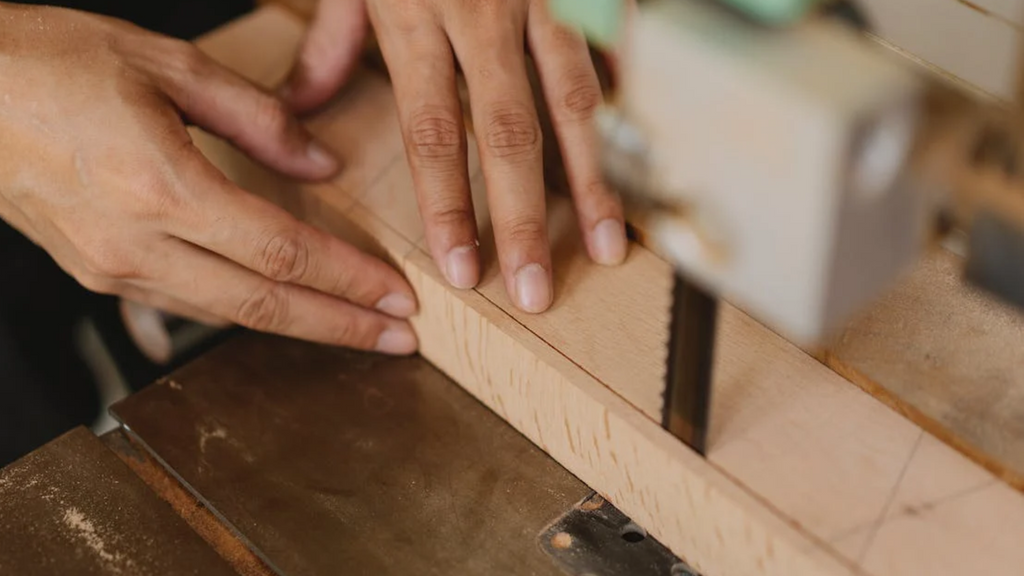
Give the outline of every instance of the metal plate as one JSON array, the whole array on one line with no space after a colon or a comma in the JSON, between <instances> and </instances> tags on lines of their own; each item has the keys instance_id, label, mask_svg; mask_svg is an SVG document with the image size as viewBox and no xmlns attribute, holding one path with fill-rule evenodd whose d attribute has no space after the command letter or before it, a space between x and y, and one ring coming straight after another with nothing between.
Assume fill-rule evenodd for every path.
<instances>
[{"instance_id":1,"label":"metal plate","mask_svg":"<svg viewBox=\"0 0 1024 576\"><path fill-rule=\"evenodd\" d=\"M100 441L119 458L162 500L169 504L173 511L216 552L229 563L239 576L273 576L273 572L252 551L207 508L185 489L183 485L171 476L161 464L152 458L146 449L131 440L124 429L120 427L101 436Z\"/></svg>"},{"instance_id":2,"label":"metal plate","mask_svg":"<svg viewBox=\"0 0 1024 576\"><path fill-rule=\"evenodd\" d=\"M161 500L89 431L79 428L52 442L0 471L0 574L67 575L125 575L140 576L173 574L232 575L237 574Z\"/></svg>"},{"instance_id":3,"label":"metal plate","mask_svg":"<svg viewBox=\"0 0 1024 576\"><path fill-rule=\"evenodd\" d=\"M541 534L540 545L547 553L560 562L569 573L578 576L699 576L696 572L629 518L598 495L594 494L567 513Z\"/></svg>"},{"instance_id":4,"label":"metal plate","mask_svg":"<svg viewBox=\"0 0 1024 576\"><path fill-rule=\"evenodd\" d=\"M248 333L232 341L174 375L113 407L113 412L145 446L246 540L274 570L282 574L555 575L563 572L537 545L537 534L590 492L587 487L420 357L393 359Z\"/></svg>"}]
</instances>

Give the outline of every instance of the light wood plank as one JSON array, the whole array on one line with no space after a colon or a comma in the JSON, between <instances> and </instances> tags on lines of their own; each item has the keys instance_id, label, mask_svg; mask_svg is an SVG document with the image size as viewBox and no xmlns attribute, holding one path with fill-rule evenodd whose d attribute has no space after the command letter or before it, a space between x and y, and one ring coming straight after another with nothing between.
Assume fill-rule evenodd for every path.
<instances>
[{"instance_id":1,"label":"light wood plank","mask_svg":"<svg viewBox=\"0 0 1024 576\"><path fill-rule=\"evenodd\" d=\"M903 574L925 576L942 573L1007 574L1024 566L1024 549L1018 545L1024 530L1024 503L1013 489L981 470L949 466L963 456L933 437L925 435L916 448L916 456L908 466L888 508L885 521L862 526L836 543L874 574ZM935 475L935 469L950 470L948 475ZM986 529L992 525L1001 526L999 532ZM985 518L985 523L979 525L978 518Z\"/></svg>"},{"instance_id":2,"label":"light wood plank","mask_svg":"<svg viewBox=\"0 0 1024 576\"><path fill-rule=\"evenodd\" d=\"M879 517L921 431L743 313L727 305L723 309L715 378L709 459L816 534L828 540ZM484 271L479 293L654 421L659 421L672 269L643 247L634 247L624 266L610 268L594 265L586 257L571 205L564 197L549 198L549 233L552 237L556 299L553 308L540 316L519 311L507 296L487 223L481 222ZM417 230L415 209L392 208L380 216L397 230ZM397 187L388 188L389 205L415 205L415 197L408 180L402 198ZM401 163L388 170L394 175L409 170ZM786 471L800 470L796 477Z\"/></svg>"},{"instance_id":3,"label":"light wood plank","mask_svg":"<svg viewBox=\"0 0 1024 576\"><path fill-rule=\"evenodd\" d=\"M1024 314L969 286L961 279L961 259L948 253L938 253L923 262L904 282L852 323L821 356L828 365L979 462L1016 487L1024 489L1024 360Z\"/></svg>"},{"instance_id":4,"label":"light wood plank","mask_svg":"<svg viewBox=\"0 0 1024 576\"><path fill-rule=\"evenodd\" d=\"M920 553L936 561L974 561L991 568L986 574L1015 574L1018 566L1013 536L1024 536L1020 493L998 493L999 516L991 514L992 503L973 507L948 496L950 487L930 492L912 478L962 478L954 486L985 479L985 472L954 451L937 458L921 448L935 439L740 312L727 308L723 318L709 459L701 459L661 430L652 418L657 409L667 304L667 267L643 249L635 246L627 266L610 269L592 266L578 246L565 200L552 199L552 229L556 234L557 305L548 315L522 315L508 304L489 257L484 282L477 291L450 290L418 243L419 233L401 223L415 211L387 209L401 201L403 162L394 126L385 119L394 105L387 86L365 77L334 105L350 113L329 112L312 123L340 151L395 148L389 163L384 153L362 156L380 160L351 163L334 186L298 188L306 217L318 219L317 224L387 256L407 274L424 307L415 324L423 342L422 353L493 410L710 576L733 574L914 574ZM288 53L301 33L301 25L282 11L270 9L220 31L218 48L245 53L247 45L275 43ZM936 514L911 523L891 512L905 493L918 498ZM369 208L363 202L382 186L392 186L388 202ZM378 131L360 118L383 118ZM958 550L947 542L960 536L965 540ZM346 123L358 123L360 131L342 130ZM380 114L369 112L367 101L379 106ZM362 195L353 182L370 186Z\"/></svg>"}]
</instances>

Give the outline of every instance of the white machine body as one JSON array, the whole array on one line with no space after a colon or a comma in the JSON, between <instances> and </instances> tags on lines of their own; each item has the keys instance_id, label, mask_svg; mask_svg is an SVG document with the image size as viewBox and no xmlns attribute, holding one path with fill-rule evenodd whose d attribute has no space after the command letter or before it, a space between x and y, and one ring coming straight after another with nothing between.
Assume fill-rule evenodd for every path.
<instances>
[{"instance_id":1,"label":"white machine body","mask_svg":"<svg viewBox=\"0 0 1024 576\"><path fill-rule=\"evenodd\" d=\"M836 24L814 20L784 34L760 28L708 3L668 0L640 4L621 53L620 113L645 141L646 195L680 208L679 213L656 215L642 225L654 248L679 266L689 277L798 343L814 344L846 321L853 312L877 296L918 258L924 246L927 199L911 185L904 166L915 139L918 105L923 87L913 72L870 42Z\"/></svg>"}]
</instances>

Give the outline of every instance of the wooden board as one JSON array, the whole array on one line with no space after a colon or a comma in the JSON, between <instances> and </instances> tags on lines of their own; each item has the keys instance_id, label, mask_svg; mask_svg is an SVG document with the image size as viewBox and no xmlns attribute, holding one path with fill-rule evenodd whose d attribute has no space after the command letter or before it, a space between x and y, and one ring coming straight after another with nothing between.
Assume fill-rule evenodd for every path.
<instances>
[{"instance_id":1,"label":"wooden board","mask_svg":"<svg viewBox=\"0 0 1024 576\"><path fill-rule=\"evenodd\" d=\"M185 523L88 430L77 428L0 471L0 574L64 575L69 574L112 576L121 575L189 575L231 576L237 573Z\"/></svg>"},{"instance_id":2,"label":"wooden board","mask_svg":"<svg viewBox=\"0 0 1024 576\"><path fill-rule=\"evenodd\" d=\"M736 574L933 574L937 566L987 574L1016 574L1024 563L1024 497L932 436L760 325L730 307L725 309L719 349L709 457L703 460L662 431L651 417L657 412L668 305L668 268L645 249L634 247L625 266L610 269L592 266L579 248L565 199L552 199L552 235L555 244L556 304L549 313L535 317L516 312L501 290L493 258L486 259L484 280L477 291L450 290L423 249L405 164L389 86L380 78L364 74L311 126L342 154L360 157L331 186L274 186L261 179L263 193L288 205L293 212L388 257L405 272L419 295L424 312L414 321L422 339L422 354L555 458L709 576ZM275 70L259 55L271 50L292 54L303 30L300 22L281 9L265 9L207 39L205 47L264 86L282 79L288 66ZM263 173L221 146L207 151L237 181Z\"/></svg>"},{"instance_id":3,"label":"wooden board","mask_svg":"<svg viewBox=\"0 0 1024 576\"><path fill-rule=\"evenodd\" d=\"M1024 373L1015 369L1024 359L1024 348L1017 345L1024 333L1024 315L968 288L958 279L959 259L943 251L927 258L911 276L858 318L826 348L807 351L822 362L1017 488L1024 491ZM425 247L415 202L402 201L401 193L412 185L409 171L394 170L385 174L388 184L377 187L374 194L359 196L366 206L394 227L408 230L405 235ZM548 315L547 327L560 332L552 344L562 351L567 346L590 355L598 363L596 375L603 381L628 382L622 373L635 368L594 352L604 345L605 332L579 336L570 315ZM644 376L633 380L637 387L620 390L628 400L653 418L661 411L661 394L647 385L658 365L650 364ZM564 283L574 286L582 282L581 290L599 292L609 273L589 270L582 274L567 271ZM306 19L316 10L313 0L276 0ZM974 8L949 0L946 9L979 14ZM482 180L474 181L475 203L485 204ZM576 250L580 244L572 234L562 234L568 241L567 250ZM895 13L896 17L915 14L909 3ZM633 287L645 296L664 287ZM493 294L502 292L496 274L491 282ZM475 147L470 145L471 164L478 167ZM652 265L653 255L645 254L641 267ZM558 225L575 225L556 216ZM479 225L489 226L482 212Z\"/></svg>"},{"instance_id":4,"label":"wooden board","mask_svg":"<svg viewBox=\"0 0 1024 576\"><path fill-rule=\"evenodd\" d=\"M1019 489L1024 489L1024 370L1024 314L1019 310L1003 304L965 284L961 277L962 261L952 254L940 253L922 263L912 275L850 325L821 356L828 365L973 458Z\"/></svg>"}]
</instances>

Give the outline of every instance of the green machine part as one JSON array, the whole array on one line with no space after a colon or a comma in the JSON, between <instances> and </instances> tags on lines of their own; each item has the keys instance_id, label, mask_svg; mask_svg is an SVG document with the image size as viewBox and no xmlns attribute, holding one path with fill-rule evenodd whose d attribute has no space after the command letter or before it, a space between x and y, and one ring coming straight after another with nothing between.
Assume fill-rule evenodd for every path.
<instances>
[{"instance_id":1,"label":"green machine part","mask_svg":"<svg viewBox=\"0 0 1024 576\"><path fill-rule=\"evenodd\" d=\"M603 47L614 45L618 37L619 31L623 21L624 0L549 0L549 4L554 16L566 24L571 25L582 31L591 43Z\"/></svg>"},{"instance_id":2,"label":"green machine part","mask_svg":"<svg viewBox=\"0 0 1024 576\"><path fill-rule=\"evenodd\" d=\"M593 44L600 46L610 46L616 42L623 20L622 16L626 0L549 0L553 14L562 21L580 29ZM799 20L821 0L718 0L760 23L771 26L783 26L791 24ZM674 1L700 1L698 0L670 0Z\"/></svg>"},{"instance_id":3,"label":"green machine part","mask_svg":"<svg viewBox=\"0 0 1024 576\"><path fill-rule=\"evenodd\" d=\"M797 22L817 4L820 0L719 0L763 24L771 26L785 26Z\"/></svg>"}]
</instances>

